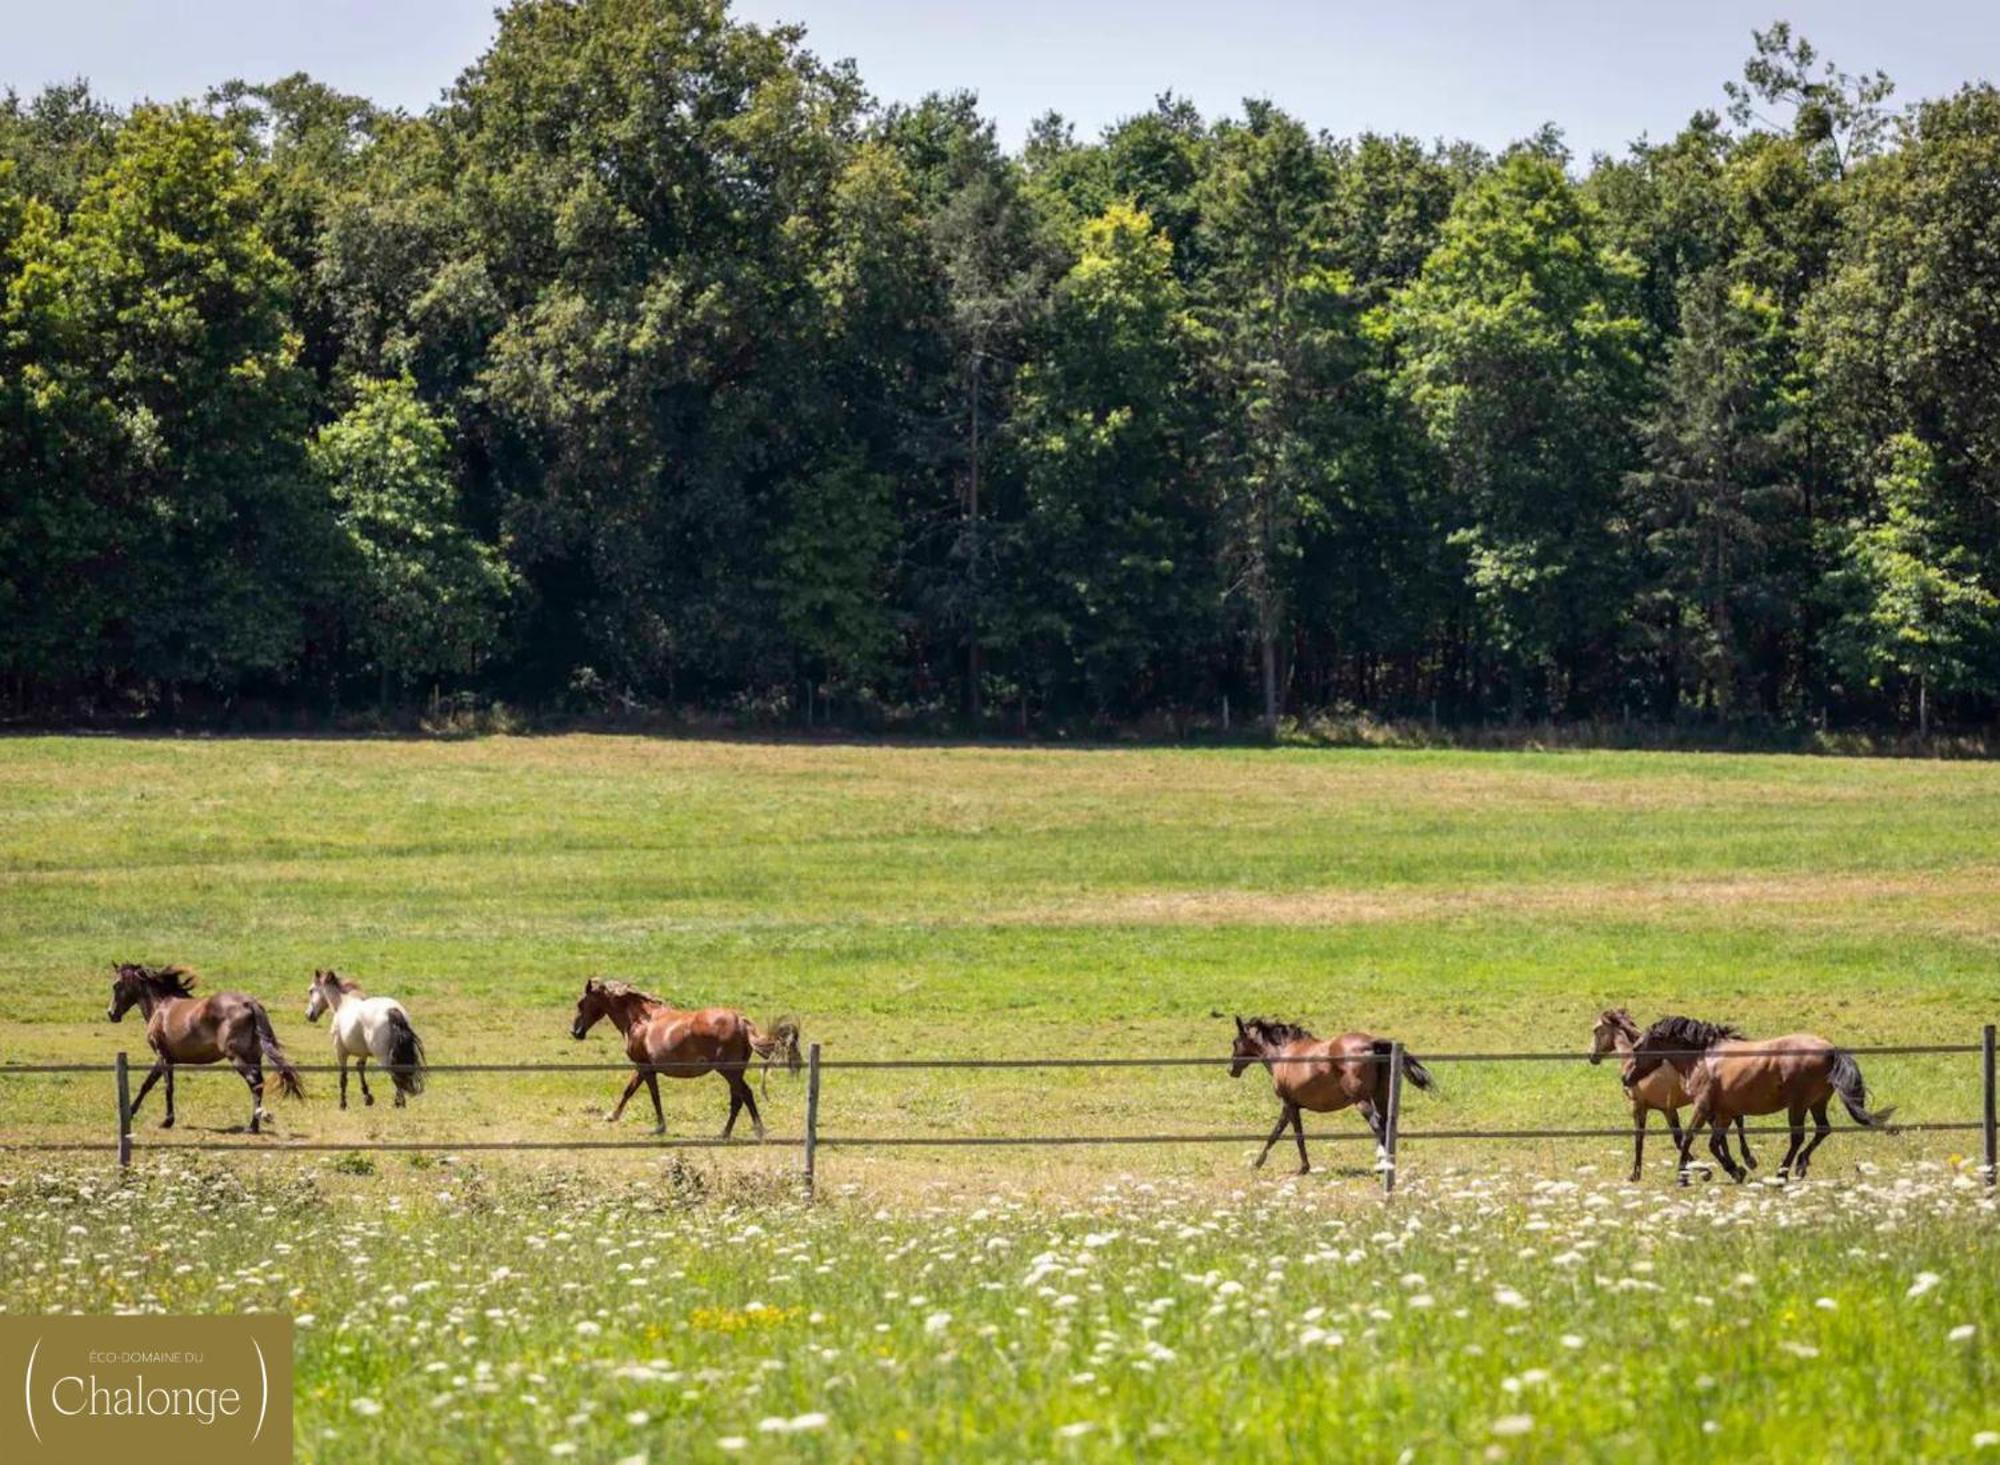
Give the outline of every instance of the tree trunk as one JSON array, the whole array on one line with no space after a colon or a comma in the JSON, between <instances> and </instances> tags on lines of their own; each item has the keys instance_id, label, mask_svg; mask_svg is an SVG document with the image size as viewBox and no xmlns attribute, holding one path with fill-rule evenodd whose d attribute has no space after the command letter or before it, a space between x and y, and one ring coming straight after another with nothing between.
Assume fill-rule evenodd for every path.
<instances>
[{"instance_id":1,"label":"tree trunk","mask_svg":"<svg viewBox=\"0 0 2000 1465\"><path fill-rule=\"evenodd\" d=\"M1918 689L1919 734L1920 742L1927 743L1929 739L1929 711L1927 691L1927 676L1920 674Z\"/></svg>"}]
</instances>

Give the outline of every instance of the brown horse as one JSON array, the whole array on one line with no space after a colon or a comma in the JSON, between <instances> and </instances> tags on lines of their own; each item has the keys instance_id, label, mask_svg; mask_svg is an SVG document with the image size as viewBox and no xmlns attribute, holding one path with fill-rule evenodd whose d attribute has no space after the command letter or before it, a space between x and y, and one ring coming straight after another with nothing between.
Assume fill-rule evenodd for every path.
<instances>
[{"instance_id":1,"label":"brown horse","mask_svg":"<svg viewBox=\"0 0 2000 1465\"><path fill-rule=\"evenodd\" d=\"M116 1023L136 1004L147 1021L147 1041L158 1057L131 1104L134 1116L151 1088L164 1075L166 1082L166 1114L160 1128L174 1126L174 1065L230 1062L248 1085L253 1100L248 1132L260 1133L260 1122L273 1118L262 1104L264 1085L262 1064L267 1060L277 1074L280 1091L289 1098L305 1098L299 1075L287 1059L263 1005L248 995L228 991L197 998L193 996L194 976L181 967L154 967L125 963L113 965L116 973L107 1019Z\"/></svg>"},{"instance_id":2,"label":"brown horse","mask_svg":"<svg viewBox=\"0 0 2000 1465\"><path fill-rule=\"evenodd\" d=\"M572 1038L582 1040L594 1024L607 1016L624 1036L627 1053L638 1069L614 1109L605 1115L607 1122L615 1122L641 1083L647 1084L656 1114L655 1134L665 1133L665 1121L657 1080L659 1074L690 1079L713 1071L722 1076L730 1089L730 1110L720 1137L728 1139L741 1109L747 1109L757 1138L766 1133L752 1091L743 1074L753 1054L763 1060L766 1075L772 1062L781 1060L792 1073L800 1067L798 1024L790 1018L775 1019L768 1035L740 1012L723 1007L683 1011L621 982L592 978L586 982L571 1029Z\"/></svg>"},{"instance_id":3,"label":"brown horse","mask_svg":"<svg viewBox=\"0 0 2000 1465\"><path fill-rule=\"evenodd\" d=\"M1667 1018L1651 1026L1635 1046L1632 1067L1635 1083L1664 1063L1677 1069L1695 1109L1680 1146L1681 1183L1686 1184L1694 1138L1705 1126L1711 1130L1709 1149L1738 1183L1748 1174L1731 1161L1724 1137L1732 1119L1787 1111L1792 1140L1779 1170L1780 1178L1805 1177L1811 1155L1833 1130L1827 1119L1829 1102L1837 1094L1856 1123L1867 1128L1885 1128L1894 1106L1873 1113L1867 1108L1867 1087L1853 1056L1814 1034L1796 1033L1768 1039L1745 1039L1731 1030L1685 1018ZM1816 1126L1813 1139L1805 1143L1804 1119L1809 1110Z\"/></svg>"},{"instance_id":4,"label":"brown horse","mask_svg":"<svg viewBox=\"0 0 2000 1465\"><path fill-rule=\"evenodd\" d=\"M1237 1077L1253 1062L1265 1063L1281 1106L1279 1119L1254 1165L1260 1169L1287 1126L1292 1126L1299 1155L1299 1175L1310 1171L1301 1116L1303 1110L1327 1113L1357 1106L1376 1138L1379 1155L1385 1139L1385 1124L1390 1078L1388 1060L1393 1042L1355 1031L1322 1041L1300 1026L1268 1019L1237 1017L1230 1076ZM1406 1051L1403 1057L1403 1073L1418 1089L1431 1090L1434 1081L1424 1065Z\"/></svg>"},{"instance_id":5,"label":"brown horse","mask_svg":"<svg viewBox=\"0 0 2000 1465\"><path fill-rule=\"evenodd\" d=\"M1640 1181L1648 1117L1654 1110L1665 1113L1677 1154L1682 1146L1682 1129L1677 1111L1691 1102L1677 1069L1662 1063L1635 1084L1632 1076L1634 1047L1643 1033L1625 1008L1603 1010L1592 1031L1593 1045L1589 1061L1597 1065L1607 1053L1616 1052L1621 1058L1621 1077L1632 1111L1634 1126L1634 1159L1629 1181ZM1737 1118L1738 1141L1746 1168L1755 1168L1757 1163L1748 1145L1742 1117ZM1720 1030L1733 1037L1741 1034L1726 1026Z\"/></svg>"}]
</instances>

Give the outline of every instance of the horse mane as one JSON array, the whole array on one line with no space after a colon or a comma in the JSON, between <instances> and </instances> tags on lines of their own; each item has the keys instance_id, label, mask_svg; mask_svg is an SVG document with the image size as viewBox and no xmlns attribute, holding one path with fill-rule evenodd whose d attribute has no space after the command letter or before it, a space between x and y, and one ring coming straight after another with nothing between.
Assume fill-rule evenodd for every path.
<instances>
[{"instance_id":1,"label":"horse mane","mask_svg":"<svg viewBox=\"0 0 2000 1465\"><path fill-rule=\"evenodd\" d=\"M192 970L176 965L156 967L133 963L120 963L119 970L121 974L130 973L157 994L162 996L191 997L197 978Z\"/></svg>"},{"instance_id":2,"label":"horse mane","mask_svg":"<svg viewBox=\"0 0 2000 1465\"><path fill-rule=\"evenodd\" d=\"M1650 1026L1640 1037L1635 1047L1644 1050L1705 1050L1720 1040L1741 1038L1745 1035L1733 1025L1706 1022L1686 1016L1676 1015L1662 1018Z\"/></svg>"},{"instance_id":3,"label":"horse mane","mask_svg":"<svg viewBox=\"0 0 2000 1465\"><path fill-rule=\"evenodd\" d=\"M1606 1021L1619 1028L1627 1039L1635 1042L1641 1039L1643 1032L1626 1007L1604 1009L1600 1015L1600 1021Z\"/></svg>"},{"instance_id":4,"label":"horse mane","mask_svg":"<svg viewBox=\"0 0 2000 1465\"><path fill-rule=\"evenodd\" d=\"M1274 1043L1282 1043L1298 1040L1311 1040L1316 1036L1300 1025L1280 1020L1254 1017L1245 1021L1245 1029L1254 1030L1263 1041Z\"/></svg>"},{"instance_id":5,"label":"horse mane","mask_svg":"<svg viewBox=\"0 0 2000 1465\"><path fill-rule=\"evenodd\" d=\"M607 995L614 998L633 997L658 1006L672 1006L668 1002L631 984L621 981L599 978L598 983Z\"/></svg>"}]
</instances>

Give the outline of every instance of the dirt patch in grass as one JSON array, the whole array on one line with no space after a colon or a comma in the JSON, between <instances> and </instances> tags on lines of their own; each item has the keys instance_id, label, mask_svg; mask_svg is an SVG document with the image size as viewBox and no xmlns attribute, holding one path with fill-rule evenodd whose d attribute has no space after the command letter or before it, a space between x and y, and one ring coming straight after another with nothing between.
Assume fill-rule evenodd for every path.
<instances>
[{"instance_id":1,"label":"dirt patch in grass","mask_svg":"<svg viewBox=\"0 0 2000 1465\"><path fill-rule=\"evenodd\" d=\"M1979 866L1942 872L1752 875L1616 883L1498 884L1453 888L1141 891L1105 894L1010 909L987 916L987 925L1145 926L1334 925L1505 915L1544 915L1661 921L1725 909L1821 924L1867 909L1869 924L1906 924L1970 935L2000 935L2000 867Z\"/></svg>"}]
</instances>

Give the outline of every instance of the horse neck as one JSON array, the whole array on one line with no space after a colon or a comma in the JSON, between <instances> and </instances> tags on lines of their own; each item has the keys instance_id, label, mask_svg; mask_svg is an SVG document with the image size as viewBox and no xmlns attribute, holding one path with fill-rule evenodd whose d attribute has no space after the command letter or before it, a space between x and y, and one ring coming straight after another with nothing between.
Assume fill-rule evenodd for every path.
<instances>
[{"instance_id":1,"label":"horse neck","mask_svg":"<svg viewBox=\"0 0 2000 1465\"><path fill-rule=\"evenodd\" d=\"M328 984L322 988L322 996L330 1013L337 1013L341 1006L343 999L350 995L359 996L358 992L351 994L336 984Z\"/></svg>"},{"instance_id":2,"label":"horse neck","mask_svg":"<svg viewBox=\"0 0 2000 1465\"><path fill-rule=\"evenodd\" d=\"M607 1001L607 1015L622 1033L629 1035L634 1025L664 1005L638 992L618 994Z\"/></svg>"}]
</instances>

